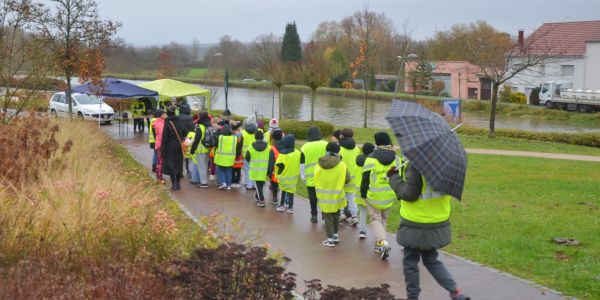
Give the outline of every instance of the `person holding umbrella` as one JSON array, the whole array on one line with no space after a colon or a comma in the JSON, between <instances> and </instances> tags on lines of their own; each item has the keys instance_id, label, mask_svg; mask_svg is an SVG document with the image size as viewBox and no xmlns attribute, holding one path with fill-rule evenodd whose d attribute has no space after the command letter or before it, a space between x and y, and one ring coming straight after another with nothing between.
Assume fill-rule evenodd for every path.
<instances>
[{"instance_id":1,"label":"person holding umbrella","mask_svg":"<svg viewBox=\"0 0 600 300\"><path fill-rule=\"evenodd\" d=\"M444 265L438 258L438 249L448 245L451 240L450 222L451 198L461 199L466 171L466 154L457 137L444 119L440 116L415 103L400 101L395 101L387 118L399 142L403 154L409 161L404 172L392 167L387 173L390 184L401 203L400 214L401 219L396 238L398 244L404 247L403 269L408 299L413 300L418 299L420 293L418 264L421 259L429 272L441 286L447 290L453 300L471 299L463 294Z\"/></svg>"}]
</instances>

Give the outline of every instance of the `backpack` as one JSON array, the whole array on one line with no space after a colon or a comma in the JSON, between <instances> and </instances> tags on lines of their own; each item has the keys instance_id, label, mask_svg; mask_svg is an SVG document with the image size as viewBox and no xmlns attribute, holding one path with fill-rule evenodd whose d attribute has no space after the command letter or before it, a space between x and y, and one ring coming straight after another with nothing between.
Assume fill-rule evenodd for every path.
<instances>
[{"instance_id":1,"label":"backpack","mask_svg":"<svg viewBox=\"0 0 600 300\"><path fill-rule=\"evenodd\" d=\"M201 142L203 146L209 149L216 146L215 129L214 131L213 127L206 127L205 133L203 137Z\"/></svg>"}]
</instances>

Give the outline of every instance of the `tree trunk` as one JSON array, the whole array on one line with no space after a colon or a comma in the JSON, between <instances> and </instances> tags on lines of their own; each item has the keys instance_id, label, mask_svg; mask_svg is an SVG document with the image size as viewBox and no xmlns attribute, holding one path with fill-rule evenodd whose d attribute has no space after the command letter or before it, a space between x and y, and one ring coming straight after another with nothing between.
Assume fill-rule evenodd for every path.
<instances>
[{"instance_id":1,"label":"tree trunk","mask_svg":"<svg viewBox=\"0 0 600 300\"><path fill-rule=\"evenodd\" d=\"M314 109L316 94L316 90L312 90L311 105L311 121L314 121Z\"/></svg>"},{"instance_id":2,"label":"tree trunk","mask_svg":"<svg viewBox=\"0 0 600 300\"><path fill-rule=\"evenodd\" d=\"M281 87L278 87L278 119L281 120L282 118L282 100Z\"/></svg>"},{"instance_id":3,"label":"tree trunk","mask_svg":"<svg viewBox=\"0 0 600 300\"><path fill-rule=\"evenodd\" d=\"M72 111L73 113L72 107L71 93L72 95L71 86L71 76L67 75L66 78L66 80L67 88L65 92L66 94L66 98L65 98L68 104L68 107L69 119L73 120L71 119L73 118Z\"/></svg>"},{"instance_id":4,"label":"tree trunk","mask_svg":"<svg viewBox=\"0 0 600 300\"><path fill-rule=\"evenodd\" d=\"M493 84L492 91L492 98L490 116L489 131L488 135L490 139L495 137L495 124L496 108L498 96L498 86L497 84Z\"/></svg>"}]
</instances>

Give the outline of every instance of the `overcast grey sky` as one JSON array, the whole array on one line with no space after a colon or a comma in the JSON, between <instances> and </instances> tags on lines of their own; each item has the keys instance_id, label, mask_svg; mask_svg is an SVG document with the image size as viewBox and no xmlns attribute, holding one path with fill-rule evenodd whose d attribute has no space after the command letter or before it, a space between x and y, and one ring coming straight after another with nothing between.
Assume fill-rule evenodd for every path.
<instances>
[{"instance_id":1,"label":"overcast grey sky","mask_svg":"<svg viewBox=\"0 0 600 300\"><path fill-rule=\"evenodd\" d=\"M370 10L384 13L393 20L397 28L407 20L412 30L413 38L424 39L432 36L435 31L446 30L456 23L469 23L478 20L484 20L501 30L514 33L520 28L526 29L526 34L531 32L545 22L596 20L600 19L600 0L422 0L218 0L98 0L101 17L119 21L124 25L117 34L128 42L138 46L166 44L172 41L189 44L195 37L202 43L213 43L218 41L221 36L227 35L244 42L252 41L259 34L272 33L282 36L286 22L295 21L302 41L307 41L319 23L323 21L339 20L364 8L367 3Z\"/></svg>"}]
</instances>

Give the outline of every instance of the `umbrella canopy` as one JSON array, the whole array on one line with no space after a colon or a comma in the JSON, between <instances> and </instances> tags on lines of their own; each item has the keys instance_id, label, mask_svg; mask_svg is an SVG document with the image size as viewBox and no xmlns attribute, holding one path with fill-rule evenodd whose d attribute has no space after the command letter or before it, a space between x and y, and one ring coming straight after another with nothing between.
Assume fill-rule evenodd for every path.
<instances>
[{"instance_id":1,"label":"umbrella canopy","mask_svg":"<svg viewBox=\"0 0 600 300\"><path fill-rule=\"evenodd\" d=\"M151 96L156 96L159 94L155 91L151 90L113 78L105 78L103 81L103 86L100 86L89 83L72 88L72 92L80 93L85 94L96 94L100 92L102 96L113 98L127 98Z\"/></svg>"},{"instance_id":2,"label":"umbrella canopy","mask_svg":"<svg viewBox=\"0 0 600 300\"><path fill-rule=\"evenodd\" d=\"M457 136L452 131L446 120L439 115L415 103L404 101L395 100L386 119L389 123L399 143L403 154L427 180L427 184L431 185L434 191L450 195L460 200L462 195L466 173L467 161L466 153Z\"/></svg>"},{"instance_id":3,"label":"umbrella canopy","mask_svg":"<svg viewBox=\"0 0 600 300\"><path fill-rule=\"evenodd\" d=\"M191 84L186 83L170 79L162 79L153 81L140 84L141 87L149 89L158 92L160 100L167 100L174 97L197 96L202 96L206 98L207 103L207 107L210 107L210 91Z\"/></svg>"}]
</instances>

